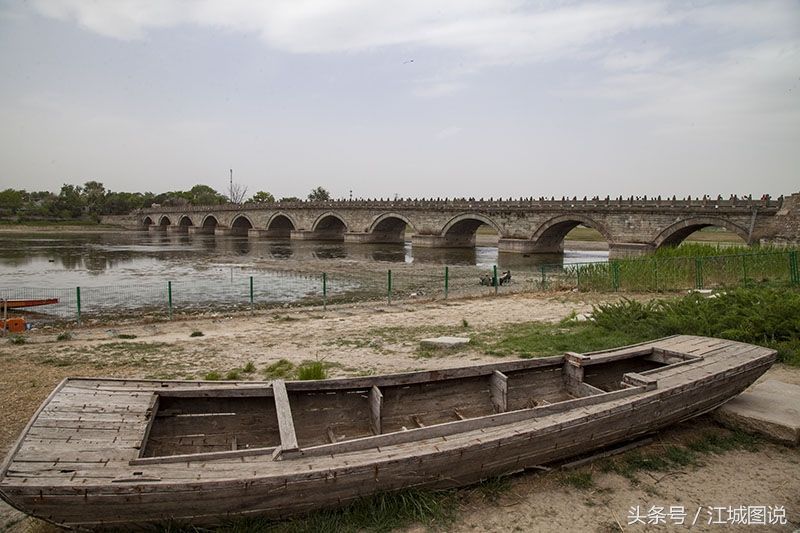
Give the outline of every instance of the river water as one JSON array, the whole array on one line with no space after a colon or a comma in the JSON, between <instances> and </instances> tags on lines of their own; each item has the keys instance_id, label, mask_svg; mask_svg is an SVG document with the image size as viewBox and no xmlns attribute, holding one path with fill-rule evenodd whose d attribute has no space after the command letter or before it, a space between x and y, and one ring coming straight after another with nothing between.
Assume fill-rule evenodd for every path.
<instances>
[{"instance_id":1,"label":"river water","mask_svg":"<svg viewBox=\"0 0 800 533\"><path fill-rule=\"evenodd\" d=\"M92 305L94 310L133 308L153 302L163 302L166 282L175 284L174 305L200 304L232 298L245 303L248 299L250 276L255 278L253 291L257 302L291 302L321 293L319 278L324 271L332 274L327 290L334 294L357 290L381 290L386 270L392 269L400 275L440 275L445 264L464 271L490 271L493 265L516 272L535 271L543 264L555 265L608 260L608 251L584 251L567 249L564 254L544 256L498 253L496 246L478 246L474 249L415 249L410 245L374 245L300 241L275 241L233 236L172 235L122 231L118 233L78 233L74 234L12 233L0 234L0 298L35 298L55 295L70 302L58 314L70 314L75 304L74 289L81 286L85 309ZM366 282L364 272L374 273L374 280ZM45 313L54 309L37 308Z\"/></svg>"}]
</instances>

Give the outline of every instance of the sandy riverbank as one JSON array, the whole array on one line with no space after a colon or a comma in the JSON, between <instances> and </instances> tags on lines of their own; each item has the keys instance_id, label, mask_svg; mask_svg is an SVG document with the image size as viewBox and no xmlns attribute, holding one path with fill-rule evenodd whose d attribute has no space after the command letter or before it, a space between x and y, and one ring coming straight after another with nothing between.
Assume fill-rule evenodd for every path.
<instances>
[{"instance_id":1,"label":"sandy riverbank","mask_svg":"<svg viewBox=\"0 0 800 533\"><path fill-rule=\"evenodd\" d=\"M168 378L201 378L211 370L223 373L251 362L256 366L255 379L265 367L283 358L296 364L317 358L329 364L331 376L380 373L478 364L500 360L475 348L433 357L421 357L417 350L417 339L429 333L489 333L504 325L534 321L555 322L573 312L584 313L606 296L592 294L554 293L395 305L363 305L322 310L312 309L215 316L152 324L129 323L115 327L88 327L72 330L72 340L58 341L54 332L31 333L25 345L13 345L0 340L0 406L0 453L5 453L39 403L63 377L75 375ZM665 472L643 472L634 481L591 465L579 469L592 477L591 486L573 487L561 472L530 473L513 477L499 495L488 497L483 490L465 489L454 531L614 531L618 520L628 530L626 518L630 506L682 505L691 510L704 505L785 505L790 521L800 522L800 451L765 443L755 452L740 450L704 456L701 463ZM658 436L649 450L692 439L718 428L706 417L683 424ZM43 532L53 528L25 517L8 507L0 507L0 530ZM767 376L800 384L800 371L777 364ZM691 529L714 531L714 526L700 525ZM194 331L204 332L202 337L189 337Z\"/></svg>"}]
</instances>

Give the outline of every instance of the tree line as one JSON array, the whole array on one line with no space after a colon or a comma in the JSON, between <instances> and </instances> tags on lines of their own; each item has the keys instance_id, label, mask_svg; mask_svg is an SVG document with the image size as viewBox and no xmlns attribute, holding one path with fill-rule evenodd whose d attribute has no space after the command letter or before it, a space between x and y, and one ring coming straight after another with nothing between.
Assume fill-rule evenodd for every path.
<instances>
[{"instance_id":1,"label":"tree line","mask_svg":"<svg viewBox=\"0 0 800 533\"><path fill-rule=\"evenodd\" d=\"M154 205L165 206L186 206L219 205L232 203L230 197L220 193L210 186L199 184L188 190L169 191L158 194L150 192L116 192L107 190L101 182L89 181L81 185L64 184L57 194L50 191L30 191L10 188L0 191L0 218L15 221L33 221L38 220L49 221L78 220L99 222L103 215L125 215L137 209L150 207ZM248 199L234 198L235 203L268 203L275 202L274 195L265 191L259 191ZM317 187L307 196L307 200L316 201L331 199L328 191L321 187ZM301 201L296 197L284 197L278 201Z\"/></svg>"}]
</instances>

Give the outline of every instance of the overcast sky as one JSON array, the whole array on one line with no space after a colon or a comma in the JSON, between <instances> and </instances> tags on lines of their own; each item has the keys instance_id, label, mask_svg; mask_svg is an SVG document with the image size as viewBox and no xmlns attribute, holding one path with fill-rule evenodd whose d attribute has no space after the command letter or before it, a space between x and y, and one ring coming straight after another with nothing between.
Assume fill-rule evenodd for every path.
<instances>
[{"instance_id":1,"label":"overcast sky","mask_svg":"<svg viewBox=\"0 0 800 533\"><path fill-rule=\"evenodd\" d=\"M61 184L100 180L111 190L173 190L203 183L224 191L232 167L236 182L280 196L303 195L320 184L337 197L442 196L459 196L783 194L800 191L800 5L799 1L639 2L367 0L113 0L33 0L0 2L0 187L58 190Z\"/></svg>"}]
</instances>

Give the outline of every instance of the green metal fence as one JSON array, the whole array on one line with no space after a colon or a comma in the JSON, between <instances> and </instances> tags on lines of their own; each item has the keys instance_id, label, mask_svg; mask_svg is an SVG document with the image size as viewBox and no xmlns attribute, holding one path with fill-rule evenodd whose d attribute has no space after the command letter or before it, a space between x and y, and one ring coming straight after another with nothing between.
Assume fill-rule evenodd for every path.
<instances>
[{"instance_id":1,"label":"green metal fence","mask_svg":"<svg viewBox=\"0 0 800 533\"><path fill-rule=\"evenodd\" d=\"M58 304L26 310L43 320L52 319L83 321L124 316L163 318L182 313L211 314L228 311L287 306L305 306L374 301L388 303L418 299L437 299L554 290L655 292L700 289L713 289L761 284L800 285L797 250L792 251L699 257L659 257L561 265L543 265L513 272L510 283L499 284L503 274L496 267L446 266L428 268L400 265L390 270L363 269L344 272L251 271L212 280L169 280L159 283L106 286L86 286L58 289L27 288L23 287L0 288L0 299L25 299L58 298Z\"/></svg>"}]
</instances>

